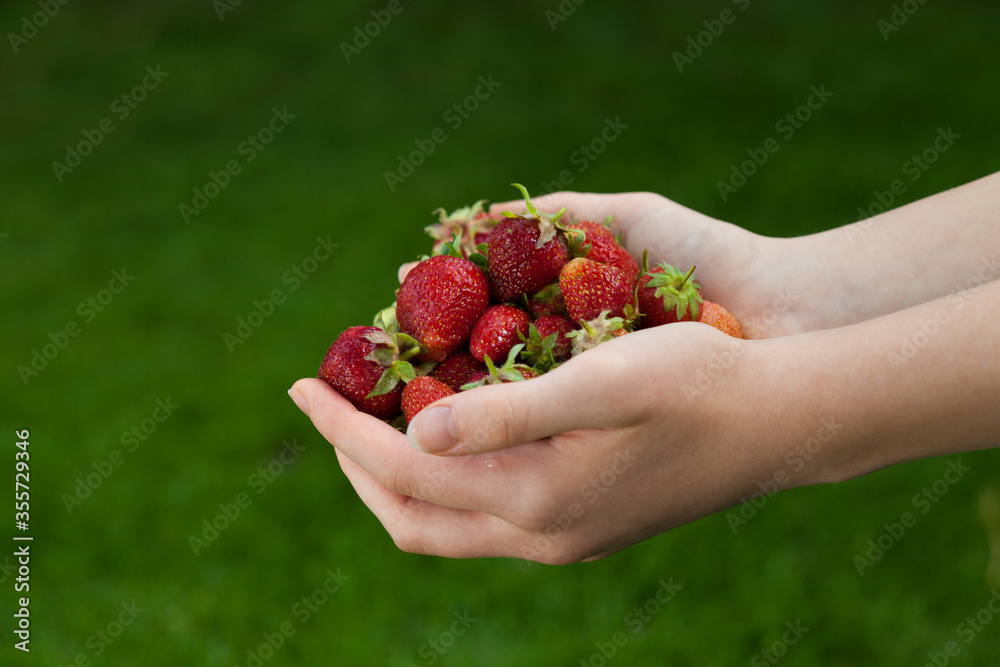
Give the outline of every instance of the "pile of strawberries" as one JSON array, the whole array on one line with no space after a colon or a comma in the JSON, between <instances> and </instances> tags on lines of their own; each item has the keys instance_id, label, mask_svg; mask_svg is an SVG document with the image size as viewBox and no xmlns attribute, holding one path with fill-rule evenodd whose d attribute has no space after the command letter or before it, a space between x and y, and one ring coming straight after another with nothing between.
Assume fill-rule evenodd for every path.
<instances>
[{"instance_id":1,"label":"pile of strawberries","mask_svg":"<svg viewBox=\"0 0 1000 667\"><path fill-rule=\"evenodd\" d=\"M691 270L683 272L664 262L648 270L644 253L642 268L604 224L595 221L561 222L565 209L550 217L537 211L523 186L514 184L525 196L526 212L489 215L481 202L448 215L439 208L440 221L426 229L435 240L431 256L422 258L407 274L396 294L396 303L378 313L373 326L355 326L343 332L329 349L317 375L363 411L402 428L423 408L440 398L487 384L524 381L554 369L572 357L632 330L683 321L703 322L739 339L742 335L738 321L721 306L704 300Z\"/></svg>"}]
</instances>

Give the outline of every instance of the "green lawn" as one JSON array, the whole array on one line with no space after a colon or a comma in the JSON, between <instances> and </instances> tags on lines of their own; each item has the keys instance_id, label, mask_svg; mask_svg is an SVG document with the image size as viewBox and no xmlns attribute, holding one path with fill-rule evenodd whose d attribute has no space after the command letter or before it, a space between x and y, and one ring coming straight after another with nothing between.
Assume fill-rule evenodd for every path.
<instances>
[{"instance_id":1,"label":"green lawn","mask_svg":"<svg viewBox=\"0 0 1000 667\"><path fill-rule=\"evenodd\" d=\"M13 616L4 612L2 665L70 665L80 656L94 665L255 665L313 665L770 665L761 652L781 640L787 623L808 628L780 660L787 665L921 665L952 640L961 650L950 665L1000 665L1000 618L970 637L958 625L985 607L1000 580L986 571L1000 528L981 517L981 507L996 509L997 451L910 463L844 484L779 493L734 533L722 512L595 563L555 568L510 560L455 561L401 554L343 477L332 449L284 394L295 378L312 375L333 337L392 301L397 265L424 250L431 209L513 197L512 180L540 193L561 176L583 191L652 190L760 233L792 237L852 222L899 178L907 185L896 206L1000 170L1000 60L995 56L999 8L987 2L926 3L885 40L878 24L894 12L890 2L571 3L522 1L486 6L400 0L400 11L362 48L340 46L390 3L68 2L31 39L10 41L40 5L24 1L0 5L0 128L0 223L2 395L7 488L13 491L14 431L31 430L31 655L13 650ZM772 137L781 147L724 201L717 183ZM908 510L917 522L860 576L854 560ZM950 459L972 468L924 513L912 497L942 478ZM679 72L675 57L727 8L732 21ZM928 170L903 171L947 127L961 136ZM815 85L833 95L790 135L776 123L805 103ZM435 147L402 183L385 179L419 143ZM12 546L0 554L3 610L15 608ZM621 130L593 160L576 151L598 137L610 118ZM480 76L498 85L468 112L454 111L480 86ZM303 262L325 244L338 244L326 261ZM664 582L682 586L665 605ZM550 27L559 6L576 9ZM260 325L238 334L240 317Z\"/></svg>"}]
</instances>

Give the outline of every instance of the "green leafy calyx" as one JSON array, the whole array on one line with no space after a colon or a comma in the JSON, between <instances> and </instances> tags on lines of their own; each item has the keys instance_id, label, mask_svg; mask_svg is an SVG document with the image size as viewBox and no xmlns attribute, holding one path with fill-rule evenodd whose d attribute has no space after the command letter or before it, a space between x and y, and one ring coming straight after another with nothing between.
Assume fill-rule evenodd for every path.
<instances>
[{"instance_id":1,"label":"green leafy calyx","mask_svg":"<svg viewBox=\"0 0 1000 667\"><path fill-rule=\"evenodd\" d=\"M622 330L628 331L628 323L621 317L608 318L610 311L604 310L598 317L591 320L584 320L580 322L582 328L570 332L566 335L573 343L571 355L576 356L587 350L591 349L620 335L614 332Z\"/></svg>"},{"instance_id":2,"label":"green leafy calyx","mask_svg":"<svg viewBox=\"0 0 1000 667\"><path fill-rule=\"evenodd\" d=\"M671 265L664 262L656 266L663 272L646 272L651 277L644 287L655 289L654 296L662 300L664 312L675 311L676 316L679 321L690 311L692 320L698 320L700 304L704 301L699 293L700 287L693 278L694 266L685 274Z\"/></svg>"},{"instance_id":3,"label":"green leafy calyx","mask_svg":"<svg viewBox=\"0 0 1000 667\"><path fill-rule=\"evenodd\" d=\"M536 248L540 248L557 236L557 231L566 231L565 227L557 225L558 221L567 211L565 207L552 216L541 214L531 201L528 192L523 185L516 183L510 184L519 190L524 198L527 212L523 214L518 214L508 211L502 213L505 217L512 218L522 217L526 219L538 221L539 229L539 236L536 242Z\"/></svg>"},{"instance_id":4,"label":"green leafy calyx","mask_svg":"<svg viewBox=\"0 0 1000 667\"><path fill-rule=\"evenodd\" d=\"M391 334L384 330L380 329L364 335L366 339L378 346L365 356L365 360L374 362L385 368L380 378L366 398L372 398L389 393L397 386L400 381L410 382L418 375L418 371L410 361L414 357L420 353L423 348L417 340L406 334L396 332Z\"/></svg>"}]
</instances>

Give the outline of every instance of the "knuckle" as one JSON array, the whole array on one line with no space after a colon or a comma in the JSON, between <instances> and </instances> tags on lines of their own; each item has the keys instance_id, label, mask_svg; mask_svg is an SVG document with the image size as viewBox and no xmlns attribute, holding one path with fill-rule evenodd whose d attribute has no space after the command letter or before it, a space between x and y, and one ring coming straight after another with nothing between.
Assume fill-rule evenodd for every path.
<instances>
[{"instance_id":1,"label":"knuckle","mask_svg":"<svg viewBox=\"0 0 1000 667\"><path fill-rule=\"evenodd\" d=\"M402 551L408 553L424 555L429 553L426 545L423 540L423 535L420 530L416 529L416 522L409 520L413 517L401 516L399 521L392 527L388 529L389 534L397 548Z\"/></svg>"},{"instance_id":2,"label":"knuckle","mask_svg":"<svg viewBox=\"0 0 1000 667\"><path fill-rule=\"evenodd\" d=\"M566 565L581 562L587 555L585 551L568 540L562 539L555 540L546 538L539 538L536 544L528 548L526 558L535 562L550 565Z\"/></svg>"},{"instance_id":3,"label":"knuckle","mask_svg":"<svg viewBox=\"0 0 1000 667\"><path fill-rule=\"evenodd\" d=\"M418 554L423 554L424 552L421 547L418 540L413 537L411 533L407 532L402 534L394 535L391 534L395 546L400 550L407 553Z\"/></svg>"},{"instance_id":4,"label":"knuckle","mask_svg":"<svg viewBox=\"0 0 1000 667\"><path fill-rule=\"evenodd\" d=\"M546 512L538 510L527 510L521 517L518 523L526 529L532 532L544 535L548 533L555 525L551 515Z\"/></svg>"},{"instance_id":5,"label":"knuckle","mask_svg":"<svg viewBox=\"0 0 1000 667\"><path fill-rule=\"evenodd\" d=\"M540 489L530 498L524 504L519 510L519 518L518 523L531 532L545 535L551 537L557 536L566 530L559 525L559 503L557 499L553 498L551 493L545 489Z\"/></svg>"},{"instance_id":6,"label":"knuckle","mask_svg":"<svg viewBox=\"0 0 1000 667\"><path fill-rule=\"evenodd\" d=\"M377 479L382 486L389 490L404 496L412 496L412 483L408 472L400 470L399 467L390 464L383 467L378 472Z\"/></svg>"}]
</instances>

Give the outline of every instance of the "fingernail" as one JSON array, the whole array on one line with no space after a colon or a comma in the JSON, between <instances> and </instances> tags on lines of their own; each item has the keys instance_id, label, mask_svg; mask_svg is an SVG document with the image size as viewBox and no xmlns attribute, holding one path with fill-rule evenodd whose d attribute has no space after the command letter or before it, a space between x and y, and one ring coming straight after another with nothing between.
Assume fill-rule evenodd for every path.
<instances>
[{"instance_id":1,"label":"fingernail","mask_svg":"<svg viewBox=\"0 0 1000 667\"><path fill-rule=\"evenodd\" d=\"M413 448L419 452L437 454L443 453L454 448L458 443L451 417L451 409L445 406L428 408L420 412L409 425L407 436Z\"/></svg>"},{"instance_id":2,"label":"fingernail","mask_svg":"<svg viewBox=\"0 0 1000 667\"><path fill-rule=\"evenodd\" d=\"M300 410L308 416L309 414L309 405L304 395L296 389L292 388L288 390L288 394Z\"/></svg>"}]
</instances>

